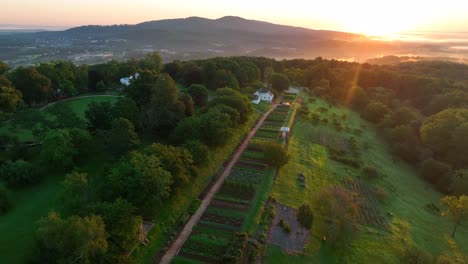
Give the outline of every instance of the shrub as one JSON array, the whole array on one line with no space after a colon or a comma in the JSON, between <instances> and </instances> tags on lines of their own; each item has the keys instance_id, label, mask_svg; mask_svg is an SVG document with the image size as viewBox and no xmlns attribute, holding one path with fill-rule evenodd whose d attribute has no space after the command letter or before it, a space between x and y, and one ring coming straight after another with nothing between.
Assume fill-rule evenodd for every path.
<instances>
[{"instance_id":1,"label":"shrub","mask_svg":"<svg viewBox=\"0 0 468 264\"><path fill-rule=\"evenodd\" d=\"M2 185L0 185L0 215L4 214L7 212L12 208L12 204L8 190Z\"/></svg>"},{"instance_id":2,"label":"shrub","mask_svg":"<svg viewBox=\"0 0 468 264\"><path fill-rule=\"evenodd\" d=\"M289 233L291 232L291 229L288 223L286 223L282 218L279 223L280 227L282 228L284 232Z\"/></svg>"},{"instance_id":3,"label":"shrub","mask_svg":"<svg viewBox=\"0 0 468 264\"><path fill-rule=\"evenodd\" d=\"M387 199L388 195L387 191L383 188L379 186L377 186L375 190L375 194L378 200L382 202Z\"/></svg>"},{"instance_id":4,"label":"shrub","mask_svg":"<svg viewBox=\"0 0 468 264\"><path fill-rule=\"evenodd\" d=\"M376 168L372 166L365 166L367 167L363 168L363 173L365 177L369 180L371 180L377 178L379 174Z\"/></svg>"},{"instance_id":5,"label":"shrub","mask_svg":"<svg viewBox=\"0 0 468 264\"><path fill-rule=\"evenodd\" d=\"M21 160L16 161L7 161L2 167L0 171L0 177L6 182L8 186L17 187L22 187L30 185L39 181L39 175L34 167L28 162Z\"/></svg>"},{"instance_id":6,"label":"shrub","mask_svg":"<svg viewBox=\"0 0 468 264\"><path fill-rule=\"evenodd\" d=\"M417 264L428 264L432 263L432 256L427 252L422 249L419 248L414 246L410 246L405 249L402 253L400 257L400 263Z\"/></svg>"}]
</instances>

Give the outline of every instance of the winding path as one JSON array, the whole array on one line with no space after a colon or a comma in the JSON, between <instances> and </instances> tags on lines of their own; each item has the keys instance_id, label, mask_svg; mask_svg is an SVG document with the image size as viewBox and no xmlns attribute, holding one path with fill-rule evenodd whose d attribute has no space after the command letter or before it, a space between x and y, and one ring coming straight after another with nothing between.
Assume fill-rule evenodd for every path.
<instances>
[{"instance_id":1,"label":"winding path","mask_svg":"<svg viewBox=\"0 0 468 264\"><path fill-rule=\"evenodd\" d=\"M65 99L50 103L46 105L39 109L41 111L42 111L58 103L67 102L65 101L70 101L78 99L96 97L122 97L124 96L115 95L97 94L95 95L90 95L73 97Z\"/></svg>"},{"instance_id":2,"label":"winding path","mask_svg":"<svg viewBox=\"0 0 468 264\"><path fill-rule=\"evenodd\" d=\"M274 104L269 111L263 114L263 115L258 121L254 128L250 131L248 135L244 140L239 146L236 151L231 160L227 165L219 178L206 195L197 211L195 212L179 234L177 238L166 252L159 263L163 264L170 264L172 259L175 257L191 233L193 228L197 223L206 210L214 196L218 191L231 171L231 170L234 165L239 159L244 150L246 149L250 140L261 126L267 117L277 106L277 104Z\"/></svg>"}]
</instances>

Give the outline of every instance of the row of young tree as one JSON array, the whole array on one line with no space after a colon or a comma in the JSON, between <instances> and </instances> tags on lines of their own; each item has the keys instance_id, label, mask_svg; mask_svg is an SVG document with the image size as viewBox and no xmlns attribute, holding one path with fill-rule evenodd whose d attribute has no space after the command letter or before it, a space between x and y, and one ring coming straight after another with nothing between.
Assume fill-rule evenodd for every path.
<instances>
[{"instance_id":1,"label":"row of young tree","mask_svg":"<svg viewBox=\"0 0 468 264\"><path fill-rule=\"evenodd\" d=\"M21 121L25 127L34 124L35 141L26 143L8 139L3 140L16 143L2 145L4 161L0 169L0 180L6 184L7 188L16 189L26 188L39 182L49 174L66 174L55 210L39 221L35 236L36 251L31 262L44 263L130 263L129 252L139 244L143 218L151 220L170 198L175 196L180 189L196 180L199 169L210 164L209 151L226 144L237 128L246 124L253 111L249 98L241 93L239 87L230 88L223 86L215 91L213 100L208 100L208 91L203 82L191 84L184 93L180 91L171 75L163 71L161 59L153 53L147 58L136 63L141 68L130 70L129 74L139 73L139 77L123 90L124 96L113 104L107 102L91 103L85 114L85 119L78 116L68 107L62 104L53 106L48 110L56 119L52 121L42 116L41 112L28 112L30 116ZM6 188L0 187L0 213L6 213L14 204ZM108 65L123 67L136 62L114 63ZM16 146L22 146L27 150L18 152ZM96 166L103 169L88 169Z\"/></svg>"}]
</instances>

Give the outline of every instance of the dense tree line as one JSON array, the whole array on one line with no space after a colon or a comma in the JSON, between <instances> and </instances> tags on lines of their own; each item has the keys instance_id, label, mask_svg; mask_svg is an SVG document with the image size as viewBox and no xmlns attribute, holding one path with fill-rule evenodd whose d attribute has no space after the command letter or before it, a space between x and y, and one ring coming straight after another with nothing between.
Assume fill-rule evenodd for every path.
<instances>
[{"instance_id":1,"label":"dense tree line","mask_svg":"<svg viewBox=\"0 0 468 264\"><path fill-rule=\"evenodd\" d=\"M8 212L14 204L8 189L26 188L39 182L51 172L67 174L64 180L57 210L38 222L35 262L128 263L128 252L138 244L142 219L152 219L159 207L197 177L197 171L209 161L209 151L226 143L237 128L248 121L252 112L249 96L257 89L270 85L275 93L283 91L292 84L306 87L308 92L326 98L332 103L346 105L356 110L366 119L378 125L395 155L420 168L422 177L444 192L460 194L468 192L468 177L464 171L468 163L468 96L466 66L433 62L384 66L353 63L325 59L276 61L271 59L250 57L216 58L163 64L158 54L150 54L142 60L78 66L65 62L54 62L26 68L10 69L0 62L0 105L2 113L19 112L15 115L21 127L31 129L36 140L31 147L10 136L0 136L0 144L3 153L0 171L0 214ZM96 91L117 87L120 78L140 73L123 92L125 96L114 103L91 103L83 118L78 116L67 106L55 106L50 109L52 119L44 117L39 111L18 111L32 105L46 103L64 96L71 96L88 91ZM323 208L324 213L334 217L327 208L350 212L349 218L356 218L354 207L343 202L350 199L342 190L329 189L318 196L329 202L330 192L340 199ZM110 158L109 164L97 175L89 175L81 170L92 151ZM327 238L339 243L342 238L333 232L338 229L351 233L357 232L354 225L344 226L337 222L324 224ZM287 161L287 153L275 146L265 146L264 150L272 155L272 161L281 165Z\"/></svg>"}]
</instances>

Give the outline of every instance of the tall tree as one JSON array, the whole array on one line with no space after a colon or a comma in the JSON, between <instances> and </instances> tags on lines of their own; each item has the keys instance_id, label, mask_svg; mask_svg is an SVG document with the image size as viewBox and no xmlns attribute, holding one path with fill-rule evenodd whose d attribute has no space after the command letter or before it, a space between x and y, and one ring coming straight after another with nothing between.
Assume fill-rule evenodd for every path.
<instances>
[{"instance_id":1,"label":"tall tree","mask_svg":"<svg viewBox=\"0 0 468 264\"><path fill-rule=\"evenodd\" d=\"M188 89L188 93L191 95L195 105L201 107L206 105L208 101L208 90L205 86L201 85L191 85Z\"/></svg>"},{"instance_id":2,"label":"tall tree","mask_svg":"<svg viewBox=\"0 0 468 264\"><path fill-rule=\"evenodd\" d=\"M93 102L89 104L88 108L85 113L85 115L88 121L90 128L94 130L107 130L111 128L111 124L113 119L113 110L111 102L103 102L99 103Z\"/></svg>"},{"instance_id":3,"label":"tall tree","mask_svg":"<svg viewBox=\"0 0 468 264\"><path fill-rule=\"evenodd\" d=\"M0 84L0 110L6 112L14 112L18 110L23 103L22 97L22 93L18 90L12 87L6 86Z\"/></svg>"},{"instance_id":4,"label":"tall tree","mask_svg":"<svg viewBox=\"0 0 468 264\"><path fill-rule=\"evenodd\" d=\"M139 144L139 140L138 136L135 132L135 129L133 125L129 120L121 118L117 118L111 122L111 129L104 133L106 144L109 149L115 156L119 156L126 153L130 150L134 148Z\"/></svg>"},{"instance_id":5,"label":"tall tree","mask_svg":"<svg viewBox=\"0 0 468 264\"><path fill-rule=\"evenodd\" d=\"M66 175L65 179L62 183L63 188L62 188L59 200L60 200L61 204L61 213L67 216L76 215L84 215L87 213L89 200L90 200L90 194L88 184L88 175L85 173L73 172Z\"/></svg>"},{"instance_id":6,"label":"tall tree","mask_svg":"<svg viewBox=\"0 0 468 264\"><path fill-rule=\"evenodd\" d=\"M108 248L104 223L101 217L97 216L82 217L74 216L65 219L61 217L56 213L52 212L47 217L43 218L38 221L38 227L35 233L36 254L34 260L37 263L81 263L85 264L92 263L98 263L102 261Z\"/></svg>"},{"instance_id":7,"label":"tall tree","mask_svg":"<svg viewBox=\"0 0 468 264\"><path fill-rule=\"evenodd\" d=\"M123 161L112 169L105 179L105 188L103 191L104 195L107 200L114 200L120 197L132 203L137 209L138 213L148 217L153 217L157 207L169 196L173 180L170 172L166 171L162 166L158 157L154 155L147 155L133 151L128 160Z\"/></svg>"},{"instance_id":8,"label":"tall tree","mask_svg":"<svg viewBox=\"0 0 468 264\"><path fill-rule=\"evenodd\" d=\"M447 207L446 211L442 215L450 219L454 222L454 227L450 237L454 237L458 226L462 224L466 220L468 219L468 196L462 195L458 197L454 196L447 196L441 199L441 203Z\"/></svg>"},{"instance_id":9,"label":"tall tree","mask_svg":"<svg viewBox=\"0 0 468 264\"><path fill-rule=\"evenodd\" d=\"M289 89L290 84L290 80L284 75L279 73L272 73L270 79L272 86L272 88L278 91L279 92L285 91L285 90Z\"/></svg>"},{"instance_id":10,"label":"tall tree","mask_svg":"<svg viewBox=\"0 0 468 264\"><path fill-rule=\"evenodd\" d=\"M21 67L10 73L10 78L14 84L15 87L22 92L24 101L30 105L36 103L42 103L46 101L52 94L52 85L50 79L39 73L36 69L32 67L26 68Z\"/></svg>"},{"instance_id":11,"label":"tall tree","mask_svg":"<svg viewBox=\"0 0 468 264\"><path fill-rule=\"evenodd\" d=\"M67 169L75 165L73 160L77 150L74 149L72 138L68 130L64 129L60 129L58 130L52 130L47 133L44 138L41 153L42 162L46 164L48 168L55 169Z\"/></svg>"}]
</instances>

